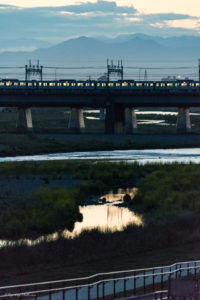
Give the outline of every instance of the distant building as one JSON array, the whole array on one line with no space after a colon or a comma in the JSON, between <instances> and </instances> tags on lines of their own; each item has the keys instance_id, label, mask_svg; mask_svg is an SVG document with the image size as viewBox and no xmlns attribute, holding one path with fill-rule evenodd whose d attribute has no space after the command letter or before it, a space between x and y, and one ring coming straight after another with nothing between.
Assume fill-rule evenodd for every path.
<instances>
[{"instance_id":1,"label":"distant building","mask_svg":"<svg viewBox=\"0 0 200 300\"><path fill-rule=\"evenodd\" d=\"M176 81L176 80L181 78L177 78L180 76L168 76L163 78L162 77L161 81Z\"/></svg>"},{"instance_id":2,"label":"distant building","mask_svg":"<svg viewBox=\"0 0 200 300\"><path fill-rule=\"evenodd\" d=\"M175 76L168 76L161 79L161 81L169 81L184 80L191 80L189 77L181 78L181 76L179 75Z\"/></svg>"},{"instance_id":3,"label":"distant building","mask_svg":"<svg viewBox=\"0 0 200 300\"><path fill-rule=\"evenodd\" d=\"M105 73L96 80L98 81L107 81L107 74Z\"/></svg>"}]
</instances>

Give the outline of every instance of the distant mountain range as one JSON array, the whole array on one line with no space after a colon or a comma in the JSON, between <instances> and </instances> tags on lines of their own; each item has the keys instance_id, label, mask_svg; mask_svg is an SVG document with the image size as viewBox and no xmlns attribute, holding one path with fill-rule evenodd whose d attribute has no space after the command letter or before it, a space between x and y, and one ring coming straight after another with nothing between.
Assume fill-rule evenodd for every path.
<instances>
[{"instance_id":1,"label":"distant mountain range","mask_svg":"<svg viewBox=\"0 0 200 300\"><path fill-rule=\"evenodd\" d=\"M116 43L132 40L137 38L143 40L152 40L156 42L161 45L168 47L175 47L173 48L182 47L186 48L188 47L193 47L195 46L200 47L200 36L189 36L187 35L183 36L167 37L165 38L157 36L153 36L142 34L126 34L122 35L119 35L118 37L111 39L103 37L97 37L95 38L108 43L118 42Z\"/></svg>"},{"instance_id":2,"label":"distant mountain range","mask_svg":"<svg viewBox=\"0 0 200 300\"><path fill-rule=\"evenodd\" d=\"M39 58L43 65L49 66L74 66L99 65L106 64L106 59L123 59L127 66L130 62L133 64L144 65L146 64L151 65L153 62L159 64L169 64L173 65L174 63L182 65L191 63L197 65L197 60L200 56L200 36L184 36L163 38L156 36L150 36L142 34L133 34L129 35L121 35L115 38L111 39L103 37L82 37L70 39L53 46L49 46L49 43L37 40L28 40L24 39L11 41L7 42L3 41L0 42L0 48L22 49L24 51L17 51L13 52L7 51L0 53L0 66L25 65L29 59L35 60ZM26 47L30 49L33 47L33 51L25 51Z\"/></svg>"}]
</instances>

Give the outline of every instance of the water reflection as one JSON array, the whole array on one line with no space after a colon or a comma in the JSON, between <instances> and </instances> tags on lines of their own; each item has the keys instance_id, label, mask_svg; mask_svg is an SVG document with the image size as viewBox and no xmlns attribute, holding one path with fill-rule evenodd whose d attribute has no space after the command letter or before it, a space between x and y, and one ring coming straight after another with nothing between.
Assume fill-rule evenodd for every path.
<instances>
[{"instance_id":1,"label":"water reflection","mask_svg":"<svg viewBox=\"0 0 200 300\"><path fill-rule=\"evenodd\" d=\"M171 124L164 121L166 120L144 120L140 119L142 120L138 120L138 124L143 125L149 125L147 124L156 125L161 125L163 126L174 125L176 124Z\"/></svg>"},{"instance_id":2,"label":"water reflection","mask_svg":"<svg viewBox=\"0 0 200 300\"><path fill-rule=\"evenodd\" d=\"M102 195L99 199L99 201L102 202L104 198L106 200L106 204L109 205L109 204L114 205L122 204L123 203L123 199L126 194L127 194L132 198L134 197L137 189L135 188L125 188L127 189L118 188L116 192L115 193L112 189L109 193Z\"/></svg>"},{"instance_id":3,"label":"water reflection","mask_svg":"<svg viewBox=\"0 0 200 300\"><path fill-rule=\"evenodd\" d=\"M200 148L181 148L179 149L163 149L141 150L124 150L102 151L74 152L62 153L49 154L37 155L24 156L8 157L1 157L0 162L5 162L28 161L32 161L71 160L101 160L116 161L116 162L120 161L137 162L141 164L152 163L171 163L175 162L184 163L189 163L200 164ZM183 136L182 141L186 141L190 138L188 135L186 140ZM197 139L197 136L192 136L190 140ZM176 140L176 136L173 136L172 142Z\"/></svg>"},{"instance_id":4,"label":"water reflection","mask_svg":"<svg viewBox=\"0 0 200 300\"><path fill-rule=\"evenodd\" d=\"M83 207L80 207L80 211L83 215L83 220L81 223L76 221L73 232L64 231L64 237L74 237L78 235L85 230L98 229L103 232L108 231L114 232L115 231L122 231L128 224L142 225L142 218L129 210L128 208L124 207L120 207L108 204L102 205L91 205Z\"/></svg>"},{"instance_id":5,"label":"water reflection","mask_svg":"<svg viewBox=\"0 0 200 300\"><path fill-rule=\"evenodd\" d=\"M97 229L102 232L108 232L123 231L126 226L133 224L137 226L143 225L143 221L142 216L138 215L131 211L126 207L122 206L124 196L128 193L132 199L136 193L136 188L128 188L126 189L118 189L115 193L112 191L100 197L96 197L93 201L93 205L79 206L80 212L83 216L82 222L77 222L74 224L74 228L72 232L65 230L61 233L56 232L47 236L43 236L33 241L28 239L17 241L19 242L23 242L28 245L35 245L45 240L50 241L58 239L60 233L64 238L75 238L83 232L87 230ZM14 242L0 240L0 246L2 247L12 245L16 243ZM100 204L101 200L106 198L106 203Z\"/></svg>"}]
</instances>

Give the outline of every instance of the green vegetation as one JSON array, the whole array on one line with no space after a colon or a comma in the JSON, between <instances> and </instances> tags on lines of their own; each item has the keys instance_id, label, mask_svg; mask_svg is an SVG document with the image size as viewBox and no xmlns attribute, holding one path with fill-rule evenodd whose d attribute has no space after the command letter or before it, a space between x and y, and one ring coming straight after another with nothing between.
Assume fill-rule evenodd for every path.
<instances>
[{"instance_id":1,"label":"green vegetation","mask_svg":"<svg viewBox=\"0 0 200 300\"><path fill-rule=\"evenodd\" d=\"M140 210L149 214L160 215L166 215L179 212L185 210L200 212L200 203L199 199L200 187L199 183L200 177L200 170L199 166L189 165L178 165L175 167L168 167L157 170L150 173L145 178L141 180L138 186L138 190L135 197L131 203L131 207L136 207Z\"/></svg>"},{"instance_id":2,"label":"green vegetation","mask_svg":"<svg viewBox=\"0 0 200 300\"><path fill-rule=\"evenodd\" d=\"M61 279L67 273L70 278L89 274L89 270L93 273L100 271L107 271L158 264L171 263L175 261L198 258L198 254L200 235L200 201L199 197L200 165L167 164L169 165L156 164L142 165L127 163L64 161L49 161L42 162L6 163L0 164L0 180L8 179L11 185L13 180L21 181L24 177L32 179L41 176L48 182L48 188L43 188L36 191L27 199L22 199L1 210L0 219L0 235L5 238L16 239L20 237L37 237L41 234L46 234L58 230L60 235L58 240L49 242L45 241L30 247L21 241L0 249L0 270L6 270L6 274L19 278L18 275L22 276L23 281L37 281L37 277L29 279L28 274L39 275L41 280ZM88 196L101 194L106 191L123 187L134 187L138 189L136 196L132 199L127 194L125 198L126 205L132 209L143 213L145 222L144 226L129 226L122 232L108 232L102 233L97 230L87 231L73 239L64 239L60 231L65 228L72 229L75 221L81 219L78 209L78 205L83 203ZM81 180L78 186L69 189L52 186L51 182L56 178L60 181L67 176L72 180ZM54 279L48 270L56 270ZM0 198L0 208L4 199ZM41 275L41 266L44 271ZM5 200L9 202L9 197Z\"/></svg>"},{"instance_id":3,"label":"green vegetation","mask_svg":"<svg viewBox=\"0 0 200 300\"><path fill-rule=\"evenodd\" d=\"M53 233L55 231L67 229L72 230L75 221L81 221L82 217L79 212L78 203L76 199L74 191L56 187L52 187L48 188L42 188L33 193L28 201L21 200L20 205L16 209L11 208L0 214L0 236L6 238L14 239L28 237L37 237L43 234Z\"/></svg>"},{"instance_id":4,"label":"green vegetation","mask_svg":"<svg viewBox=\"0 0 200 300\"><path fill-rule=\"evenodd\" d=\"M0 157L23 155L45 154L54 153L61 153L79 151L98 151L111 150L146 149L184 147L199 147L200 140L197 135L175 136L177 135L165 136L152 136L139 134L130 136L122 135L111 135L93 134L87 135L81 134L77 135L63 134L62 136L53 134L41 135L33 133L26 134L14 134L0 135Z\"/></svg>"},{"instance_id":5,"label":"green vegetation","mask_svg":"<svg viewBox=\"0 0 200 300\"><path fill-rule=\"evenodd\" d=\"M145 224L149 224L151 219L164 222L173 216L188 212L199 213L200 209L199 195L200 189L199 183L200 177L200 169L198 165L189 165L173 164L165 165L164 169L162 164L148 164L141 166L136 163L87 162L74 161L46 161L44 162L17 162L13 163L9 162L0 164L0 180L8 177L12 184L12 179L23 180L24 176L43 176L44 184L48 184L49 188L43 188L26 197L17 202L12 202L8 208L1 210L0 219L0 236L14 239L27 236L32 237L64 229L72 229L75 221L80 220L80 216L78 210L78 205L83 204L86 199L92 195L100 195L113 189L132 187L137 187L137 191L136 196L132 199L126 195L125 203L128 207L136 211L142 212L145 216ZM72 180L78 180L82 182L78 185L70 189L53 187L51 183L55 178L61 180L65 175ZM6 197L1 197L0 206L3 207L2 203Z\"/></svg>"}]
</instances>

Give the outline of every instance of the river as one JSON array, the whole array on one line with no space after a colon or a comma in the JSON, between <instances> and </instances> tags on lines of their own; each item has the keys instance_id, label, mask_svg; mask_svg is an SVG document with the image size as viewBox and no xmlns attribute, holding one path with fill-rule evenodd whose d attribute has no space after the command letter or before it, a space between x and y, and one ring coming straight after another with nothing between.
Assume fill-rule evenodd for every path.
<instances>
[{"instance_id":1,"label":"river","mask_svg":"<svg viewBox=\"0 0 200 300\"><path fill-rule=\"evenodd\" d=\"M63 160L76 160L113 161L118 161L137 162L141 164L152 163L171 163L175 162L184 163L189 163L200 164L200 148L181 148L179 149L162 149L140 150L124 150L102 151L76 152L61 153L51 154L33 155L27 156L5 157L0 157L0 162L12 162L35 161L40 161Z\"/></svg>"},{"instance_id":2,"label":"river","mask_svg":"<svg viewBox=\"0 0 200 300\"><path fill-rule=\"evenodd\" d=\"M91 199L89 199L89 204L79 207L80 212L83 217L82 222L75 222L74 227L72 231L64 230L61 234L66 238L74 238L80 235L83 231L97 229L102 232L108 232L123 231L126 226L131 225L139 226L143 225L143 219L141 215L138 215L131 211L126 207L120 206L123 202L123 197L128 193L132 198L137 190L135 188L131 188L123 189L119 188L116 192L110 191L109 193L101 195L100 197L94 197ZM39 243L45 240L50 241L58 239L59 234L56 232L47 236L42 236L34 240L26 239L20 241L22 241L29 245L34 245ZM15 244L15 242L6 240L0 240L0 247L11 245ZM106 199L106 203L102 203L102 199Z\"/></svg>"},{"instance_id":3,"label":"river","mask_svg":"<svg viewBox=\"0 0 200 300\"><path fill-rule=\"evenodd\" d=\"M0 162L33 161L72 160L116 161L137 162L141 164L150 163L170 163L174 162L185 163L191 163L200 164L200 148L183 148L181 149L164 149L142 150L128 150L102 151L80 152L53 154L49 154L29 156L21 156L0 158ZM71 232L67 231L63 232L64 236L72 238L80 234L85 230L90 230L96 228L100 229L102 231L114 231L123 230L123 228L130 224L141 225L143 221L141 216L137 216L134 212L128 210L128 208L119 206L122 202L123 197L127 192L130 195L136 192L134 188L131 190L123 190L119 189L115 194L112 190L108 195L101 195L101 198L106 198L106 203L99 203L97 198L92 204L90 200L85 206L79 208L83 216L83 222L75 222L74 230ZM57 233L56 233L49 236L48 239L57 239ZM37 244L43 237L35 241ZM3 245L5 241L1 241L1 245ZM26 241L29 243L33 243L33 241Z\"/></svg>"}]
</instances>

